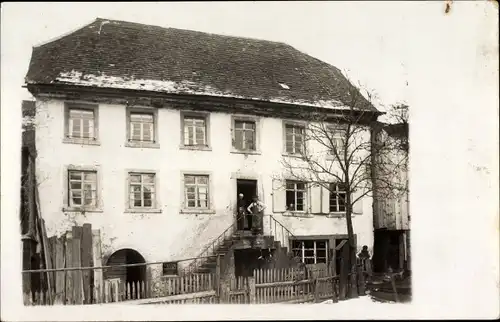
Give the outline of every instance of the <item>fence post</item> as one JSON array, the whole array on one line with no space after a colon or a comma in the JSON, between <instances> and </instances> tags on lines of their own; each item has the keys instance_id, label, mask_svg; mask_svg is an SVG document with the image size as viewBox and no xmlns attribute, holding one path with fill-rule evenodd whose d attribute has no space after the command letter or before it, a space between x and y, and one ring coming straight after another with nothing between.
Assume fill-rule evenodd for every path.
<instances>
[{"instance_id":1,"label":"fence post","mask_svg":"<svg viewBox=\"0 0 500 322\"><path fill-rule=\"evenodd\" d=\"M363 271L361 266L357 266L358 284L358 291L360 296L364 296L365 294L365 286L364 271Z\"/></svg>"},{"instance_id":2,"label":"fence post","mask_svg":"<svg viewBox=\"0 0 500 322\"><path fill-rule=\"evenodd\" d=\"M314 283L314 302L317 303L319 302L319 279L316 277L315 276Z\"/></svg>"},{"instance_id":3,"label":"fence post","mask_svg":"<svg viewBox=\"0 0 500 322\"><path fill-rule=\"evenodd\" d=\"M217 296L220 297L221 295L221 263L220 254L218 254L216 258L216 263L215 282L215 291Z\"/></svg>"},{"instance_id":4,"label":"fence post","mask_svg":"<svg viewBox=\"0 0 500 322\"><path fill-rule=\"evenodd\" d=\"M257 303L256 298L256 289L255 278L256 277L252 276L248 278L248 288L249 300L251 304L253 304Z\"/></svg>"},{"instance_id":5,"label":"fence post","mask_svg":"<svg viewBox=\"0 0 500 322\"><path fill-rule=\"evenodd\" d=\"M349 287L349 298L357 298L358 296L357 283L356 270L356 266L354 263L353 266L351 268L351 274L349 282L350 286Z\"/></svg>"},{"instance_id":6,"label":"fence post","mask_svg":"<svg viewBox=\"0 0 500 322\"><path fill-rule=\"evenodd\" d=\"M345 266L345 259L346 258L342 257L340 259L340 269L339 288L339 300L345 300L346 295L347 277Z\"/></svg>"}]
</instances>

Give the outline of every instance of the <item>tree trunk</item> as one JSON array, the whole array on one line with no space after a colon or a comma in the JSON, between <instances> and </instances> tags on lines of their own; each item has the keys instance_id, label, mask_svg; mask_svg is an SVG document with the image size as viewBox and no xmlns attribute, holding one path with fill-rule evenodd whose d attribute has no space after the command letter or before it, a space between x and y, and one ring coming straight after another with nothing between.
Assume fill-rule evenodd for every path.
<instances>
[{"instance_id":1,"label":"tree trunk","mask_svg":"<svg viewBox=\"0 0 500 322\"><path fill-rule=\"evenodd\" d=\"M351 273L354 269L355 272L356 258L356 247L352 222L352 209L350 191L348 191L346 195L346 220L348 237L349 251L349 266Z\"/></svg>"}]
</instances>

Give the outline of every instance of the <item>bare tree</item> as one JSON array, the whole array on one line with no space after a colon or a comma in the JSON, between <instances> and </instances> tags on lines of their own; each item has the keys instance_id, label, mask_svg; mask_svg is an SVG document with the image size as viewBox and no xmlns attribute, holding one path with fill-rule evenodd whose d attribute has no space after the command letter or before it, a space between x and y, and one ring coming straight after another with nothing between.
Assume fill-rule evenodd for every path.
<instances>
[{"instance_id":1,"label":"bare tree","mask_svg":"<svg viewBox=\"0 0 500 322\"><path fill-rule=\"evenodd\" d=\"M381 113L377 111L370 102L373 98L373 94L368 91L363 95L360 88L353 85L346 77L342 82L341 91L346 94L342 102L343 106L333 109L302 110L302 118L306 120L302 133L293 140L294 147L289 147L294 156L284 156L281 161L284 168L284 174L288 178L292 177L294 180L306 182L311 186L320 186L336 196L337 204L337 211L345 212L349 248L350 266L351 270L355 268L356 258L356 249L352 219L354 206L373 191L372 167L377 155L384 154L395 148L390 141L374 141L372 135L377 118ZM379 185L391 187L394 180L382 177L378 179ZM296 135L295 131L286 135ZM393 189L384 189L385 192Z\"/></svg>"}]
</instances>

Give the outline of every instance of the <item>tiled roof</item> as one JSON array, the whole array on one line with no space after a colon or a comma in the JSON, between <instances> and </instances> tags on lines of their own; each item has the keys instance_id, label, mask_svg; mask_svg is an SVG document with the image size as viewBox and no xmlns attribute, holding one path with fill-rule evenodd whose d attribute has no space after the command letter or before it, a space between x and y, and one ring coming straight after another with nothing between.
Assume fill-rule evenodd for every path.
<instances>
[{"instance_id":1,"label":"tiled roof","mask_svg":"<svg viewBox=\"0 0 500 322\"><path fill-rule=\"evenodd\" d=\"M334 108L348 104L347 80L337 68L304 53L284 43L220 35L97 18L92 23L56 40L34 48L28 72L25 79L27 84L66 84L163 92L173 94L207 95ZM357 108L377 111L364 99L357 104Z\"/></svg>"}]
</instances>

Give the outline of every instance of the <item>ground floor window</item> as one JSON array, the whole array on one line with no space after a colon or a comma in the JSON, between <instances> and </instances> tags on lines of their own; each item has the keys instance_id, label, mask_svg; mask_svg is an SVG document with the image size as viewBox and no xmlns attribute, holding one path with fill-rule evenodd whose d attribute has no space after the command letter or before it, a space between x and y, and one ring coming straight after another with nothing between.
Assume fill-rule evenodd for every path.
<instances>
[{"instance_id":1,"label":"ground floor window","mask_svg":"<svg viewBox=\"0 0 500 322\"><path fill-rule=\"evenodd\" d=\"M303 263L307 264L328 263L328 240L292 240L292 247L293 253L298 255Z\"/></svg>"}]
</instances>

